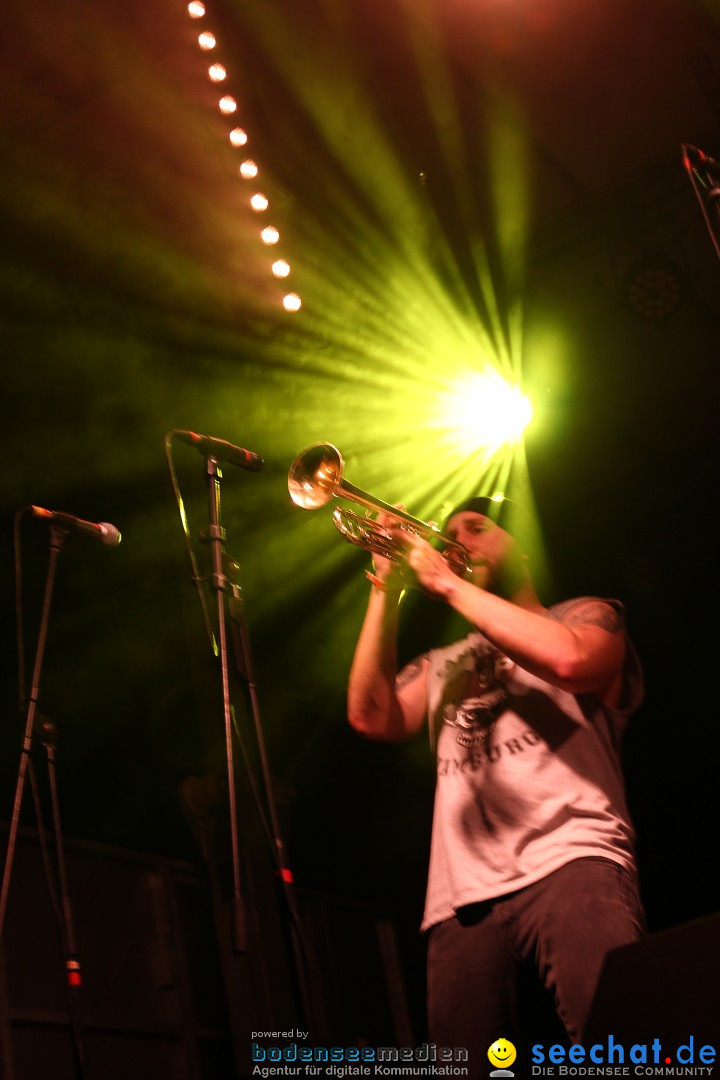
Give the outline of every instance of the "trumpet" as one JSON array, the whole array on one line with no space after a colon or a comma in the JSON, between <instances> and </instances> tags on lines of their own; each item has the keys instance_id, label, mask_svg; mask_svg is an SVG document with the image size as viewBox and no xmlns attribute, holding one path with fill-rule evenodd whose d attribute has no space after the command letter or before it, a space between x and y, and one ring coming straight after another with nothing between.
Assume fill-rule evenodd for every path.
<instances>
[{"instance_id":1,"label":"trumpet","mask_svg":"<svg viewBox=\"0 0 720 1080\"><path fill-rule=\"evenodd\" d=\"M454 572L463 577L471 568L469 553L462 544L441 532L435 525L427 523L371 495L344 479L344 461L340 452L333 444L319 442L306 447L294 460L289 471L288 486L291 499L303 509L317 509L327 504L334 498L342 498L376 512L384 513L403 529L429 540L439 541L443 547L443 554ZM390 530L367 516L361 516L346 508L336 507L333 513L333 522L336 528L347 541L394 561L402 561L405 551L402 544Z\"/></svg>"}]
</instances>

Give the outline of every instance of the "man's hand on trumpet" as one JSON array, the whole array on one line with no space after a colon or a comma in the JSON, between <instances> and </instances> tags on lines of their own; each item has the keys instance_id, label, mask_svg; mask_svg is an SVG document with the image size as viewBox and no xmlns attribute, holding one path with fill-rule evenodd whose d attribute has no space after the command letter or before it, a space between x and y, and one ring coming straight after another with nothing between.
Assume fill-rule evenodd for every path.
<instances>
[{"instance_id":1,"label":"man's hand on trumpet","mask_svg":"<svg viewBox=\"0 0 720 1080\"><path fill-rule=\"evenodd\" d=\"M392 559L374 552L372 566L372 571L366 571L366 575L371 584L385 592L401 594L412 582L407 582L406 565L404 560ZM402 529L397 519L384 512L380 512L375 519L376 523L390 536L400 544L407 533ZM404 509L403 504L397 504L398 509Z\"/></svg>"},{"instance_id":2,"label":"man's hand on trumpet","mask_svg":"<svg viewBox=\"0 0 720 1080\"><path fill-rule=\"evenodd\" d=\"M405 532L401 540L406 552L404 564L407 568L406 577L410 579L407 584L415 584L432 597L438 599L446 599L448 592L458 581L458 577L451 567L448 558L431 545L428 541L414 533Z\"/></svg>"},{"instance_id":3,"label":"man's hand on trumpet","mask_svg":"<svg viewBox=\"0 0 720 1080\"><path fill-rule=\"evenodd\" d=\"M371 583L387 592L401 592L408 588L420 588L429 595L438 599L445 599L448 590L457 577L447 558L437 550L425 539L404 525L397 519L386 513L379 513L376 520L404 553L404 557L392 559L376 554L373 559L373 571L366 574ZM404 505L398 504L397 508L403 511Z\"/></svg>"}]
</instances>

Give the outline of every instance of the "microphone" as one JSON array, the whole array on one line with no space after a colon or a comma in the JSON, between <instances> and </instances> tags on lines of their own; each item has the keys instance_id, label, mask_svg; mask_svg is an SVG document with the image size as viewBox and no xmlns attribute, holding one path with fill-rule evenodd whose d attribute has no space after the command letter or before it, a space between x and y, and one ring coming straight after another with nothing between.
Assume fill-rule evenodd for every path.
<instances>
[{"instance_id":1,"label":"microphone","mask_svg":"<svg viewBox=\"0 0 720 1080\"><path fill-rule=\"evenodd\" d=\"M172 434L182 442L194 447L202 454L240 467L250 471L258 471L264 463L262 457L246 449L234 445L224 440L195 433L191 431L175 430Z\"/></svg>"},{"instance_id":2,"label":"microphone","mask_svg":"<svg viewBox=\"0 0 720 1080\"><path fill-rule=\"evenodd\" d=\"M71 515L46 509L32 504L31 509L34 516L45 519L69 531L78 531L99 540L107 546L117 546L121 541L120 531L113 525L106 522L94 523L77 518Z\"/></svg>"},{"instance_id":3,"label":"microphone","mask_svg":"<svg viewBox=\"0 0 720 1080\"><path fill-rule=\"evenodd\" d=\"M689 144L682 144L683 158L683 164L688 171L692 171L693 168L709 169L713 170L718 174L716 178L720 180L720 162L716 161L707 155L701 150Z\"/></svg>"}]
</instances>

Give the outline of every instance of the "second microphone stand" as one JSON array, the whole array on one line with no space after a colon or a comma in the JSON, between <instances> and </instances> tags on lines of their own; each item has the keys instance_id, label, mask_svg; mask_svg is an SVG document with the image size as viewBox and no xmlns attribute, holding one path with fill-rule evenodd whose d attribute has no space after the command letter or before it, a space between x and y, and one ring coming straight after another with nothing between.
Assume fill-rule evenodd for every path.
<instances>
[{"instance_id":1,"label":"second microphone stand","mask_svg":"<svg viewBox=\"0 0 720 1080\"><path fill-rule=\"evenodd\" d=\"M205 459L208 484L209 523L207 535L211 553L210 587L216 598L218 644L227 768L232 874L232 900L234 945L237 951L245 951L247 947L241 880L234 756L233 713L230 690L228 651L228 625L230 621L237 632L232 638L236 651L236 666L246 682L261 766L267 804L274 858L290 916L290 930L299 992L308 1030L312 1032L314 1028L307 970L309 955L304 945L294 889L294 878L287 859L287 850L281 834L266 751L251 649L242 610L241 592L237 576L238 566L229 563L225 551L225 534L222 526L221 503L221 485L222 473L217 459L211 456ZM232 578L226 571L232 565Z\"/></svg>"}]
</instances>

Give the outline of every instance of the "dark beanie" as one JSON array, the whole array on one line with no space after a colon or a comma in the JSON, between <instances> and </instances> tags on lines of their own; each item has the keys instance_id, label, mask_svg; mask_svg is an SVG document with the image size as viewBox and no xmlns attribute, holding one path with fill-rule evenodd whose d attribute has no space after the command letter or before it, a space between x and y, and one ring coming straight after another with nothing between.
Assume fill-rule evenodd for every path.
<instances>
[{"instance_id":1,"label":"dark beanie","mask_svg":"<svg viewBox=\"0 0 720 1080\"><path fill-rule=\"evenodd\" d=\"M497 524L503 526L503 521L507 516L507 512L510 504L508 499L493 499L482 496L469 498L454 507L448 514L443 522L442 531L444 531L451 518L460 512L475 512L489 518Z\"/></svg>"}]
</instances>

